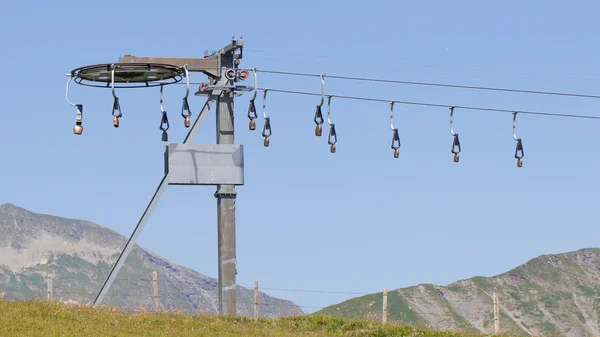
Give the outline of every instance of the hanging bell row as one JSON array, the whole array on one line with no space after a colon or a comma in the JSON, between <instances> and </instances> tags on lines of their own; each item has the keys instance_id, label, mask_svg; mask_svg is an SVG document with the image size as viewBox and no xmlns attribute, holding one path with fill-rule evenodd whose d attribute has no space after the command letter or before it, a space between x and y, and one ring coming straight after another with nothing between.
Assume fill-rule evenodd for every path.
<instances>
[{"instance_id":1,"label":"hanging bell row","mask_svg":"<svg viewBox=\"0 0 600 337\"><path fill-rule=\"evenodd\" d=\"M164 143L168 141L168 135L167 131L170 127L168 118L167 113L164 109L163 104L163 89L164 85L162 82L160 85L160 103L161 119L159 128L162 132L161 139ZM184 66L184 68L186 75L187 84L185 97L183 99L181 111L181 115L184 120L184 127L189 128L191 123L190 122L190 118L192 114L189 105L188 101L189 89L189 74L187 70L187 66ZM112 115L113 113L113 125L118 128L119 125L119 119L122 115L120 106L119 99L113 92L114 99L113 108Z\"/></svg>"},{"instance_id":2,"label":"hanging bell row","mask_svg":"<svg viewBox=\"0 0 600 337\"><path fill-rule=\"evenodd\" d=\"M522 140L516 136L515 127L516 129L516 116L518 112L516 110L513 114L513 125L512 123L513 130L513 137L516 141L516 145L514 157L517 159L517 167L522 167L524 154ZM458 134L454 132L453 127L453 116L454 108L452 105L450 108L450 130L453 137L453 141L451 153L453 153L454 157L454 162L459 162L459 154L461 151L461 147Z\"/></svg>"},{"instance_id":3,"label":"hanging bell row","mask_svg":"<svg viewBox=\"0 0 600 337\"><path fill-rule=\"evenodd\" d=\"M120 124L120 119L123 115L121 109L119 98L116 94L115 89L115 67L113 64L110 69L111 73L111 82L110 82L113 99L112 109L113 123L114 128L118 128ZM186 83L186 92L182 104L181 115L184 120L184 124L185 128L189 128L191 123L190 118L192 114L190 108L188 101L190 82L187 65L183 65L183 69L185 73ZM76 135L81 135L83 131L82 121L83 109L83 105L70 102L68 97L69 91L69 85L72 80L72 75L67 73L68 79L69 77L66 87L66 101L77 109L75 124L73 128L73 133ZM161 114L162 112L160 129L163 131L161 140L168 141L167 129L169 128L169 124L167 115L163 108L162 102L163 100L163 85L161 82L160 87L160 98Z\"/></svg>"},{"instance_id":4,"label":"hanging bell row","mask_svg":"<svg viewBox=\"0 0 600 337\"><path fill-rule=\"evenodd\" d=\"M324 90L324 82L323 75L319 75L322 81L322 90L321 101L317 104L314 116L315 130L315 136L319 137L322 136L322 126L324 122L322 107L324 103L325 97L327 97L327 120L330 127L328 138L331 153L336 153L337 135L335 124L331 122L331 99L334 95L325 95ZM394 105L395 101L390 101L390 125L392 132L392 138L391 147L393 151L394 158L399 158L399 151L401 144L398 128L394 127L393 119ZM455 163L459 163L459 156L461 149L459 134L454 132L453 125L453 115L455 107L450 105L450 132L453 137L451 151ZM263 115L265 122L262 133L264 140L264 146L268 147L270 143L269 138L272 134L270 118L266 113L266 98L268 89L263 89L264 94L263 99ZM250 101L248 111L248 117L250 121L249 130L255 130L257 114L255 103L257 89L256 84L256 70L255 73L255 83L254 94ZM517 166L521 168L523 163L522 159L524 155L522 140L516 137L515 131L515 121L517 112L513 112L513 135L516 142L515 157L517 160Z\"/></svg>"}]
</instances>

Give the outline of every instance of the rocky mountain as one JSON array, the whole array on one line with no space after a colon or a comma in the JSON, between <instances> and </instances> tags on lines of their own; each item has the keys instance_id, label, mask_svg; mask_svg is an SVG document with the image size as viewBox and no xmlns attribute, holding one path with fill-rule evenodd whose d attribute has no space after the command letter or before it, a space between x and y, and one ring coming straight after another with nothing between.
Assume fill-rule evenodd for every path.
<instances>
[{"instance_id":1,"label":"rocky mountain","mask_svg":"<svg viewBox=\"0 0 600 337\"><path fill-rule=\"evenodd\" d=\"M464 331L476 333L494 333L493 308L493 293L497 293L500 313L500 332L515 335L528 336L564 336L575 337L600 335L600 249L583 249L575 252L539 256L516 268L505 273L492 277L476 277L456 282L446 286L427 284L393 290L388 292L388 321L423 328ZM319 313L348 317L382 320L382 292L355 298L323 309Z\"/></svg>"},{"instance_id":2,"label":"rocky mountain","mask_svg":"<svg viewBox=\"0 0 600 337\"><path fill-rule=\"evenodd\" d=\"M8 299L47 299L47 282L51 278L53 299L59 299L66 302L91 303L126 242L126 238L109 229L90 222L34 213L11 204L0 205L0 295ZM218 297L216 280L187 268L172 263L136 245L130 254L103 303L112 307L118 307L125 310L154 309L152 273L157 271L160 310L181 310L189 312L217 313ZM275 298L259 293L259 312L262 317L275 317L302 314L302 310L292 302ZM253 316L254 290L238 287L237 308L238 315Z\"/></svg>"}]
</instances>

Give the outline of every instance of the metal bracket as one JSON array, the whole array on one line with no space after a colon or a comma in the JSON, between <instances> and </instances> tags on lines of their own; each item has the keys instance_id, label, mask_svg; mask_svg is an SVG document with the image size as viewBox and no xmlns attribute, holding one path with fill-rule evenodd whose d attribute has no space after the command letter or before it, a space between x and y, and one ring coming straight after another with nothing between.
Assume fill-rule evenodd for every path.
<instances>
[{"instance_id":1,"label":"metal bracket","mask_svg":"<svg viewBox=\"0 0 600 337\"><path fill-rule=\"evenodd\" d=\"M220 188L219 190L214 193L215 198L228 199L236 199L237 195L237 193L234 189L233 191L229 190L224 191Z\"/></svg>"},{"instance_id":2,"label":"metal bracket","mask_svg":"<svg viewBox=\"0 0 600 337\"><path fill-rule=\"evenodd\" d=\"M198 96L209 96L214 95L213 92L216 91L220 91L224 93L229 93L233 91L235 96L239 96L243 95L243 92L249 92L254 90L254 87L250 86L242 85L214 85L207 83L202 82L200 86L198 91L193 95Z\"/></svg>"}]
</instances>

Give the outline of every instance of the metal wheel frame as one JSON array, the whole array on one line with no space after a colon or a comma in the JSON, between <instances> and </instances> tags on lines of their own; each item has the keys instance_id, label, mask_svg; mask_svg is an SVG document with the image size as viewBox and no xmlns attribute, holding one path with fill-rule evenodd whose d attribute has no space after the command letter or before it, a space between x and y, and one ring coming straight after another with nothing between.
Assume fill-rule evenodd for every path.
<instances>
[{"instance_id":1,"label":"metal wheel frame","mask_svg":"<svg viewBox=\"0 0 600 337\"><path fill-rule=\"evenodd\" d=\"M111 88L111 75L113 67L115 71L114 78L114 88L142 88L173 84L180 82L185 75L183 67L173 65L156 63L107 63L101 64L89 65L71 70L71 76L75 83L86 86L97 87Z\"/></svg>"}]
</instances>

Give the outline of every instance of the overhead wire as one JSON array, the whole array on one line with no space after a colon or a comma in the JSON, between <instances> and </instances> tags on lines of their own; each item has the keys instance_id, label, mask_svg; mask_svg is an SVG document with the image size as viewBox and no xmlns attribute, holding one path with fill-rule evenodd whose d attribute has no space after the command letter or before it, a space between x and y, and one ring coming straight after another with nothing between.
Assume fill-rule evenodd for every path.
<instances>
[{"instance_id":1,"label":"overhead wire","mask_svg":"<svg viewBox=\"0 0 600 337\"><path fill-rule=\"evenodd\" d=\"M581 94L550 91L542 91L522 89L517 89L481 86L474 86L455 84L450 84L431 82L409 81L359 77L348 76L330 75L323 74L323 76L334 79L362 81L413 85L428 86L452 88L476 90L495 91L515 93L537 94L542 95L562 96L584 98L600 99L600 95ZM282 71L278 71L262 69L256 69L257 72L294 76L313 77L320 76L320 74L315 74L296 72Z\"/></svg>"},{"instance_id":2,"label":"overhead wire","mask_svg":"<svg viewBox=\"0 0 600 337\"><path fill-rule=\"evenodd\" d=\"M335 79L365 81L388 83L410 84L467 89L486 90L516 93L539 94L585 98L600 99L600 95L594 95L571 93L546 91L524 90L520 89L500 88L437 83L423 82L418 82L357 77L306 73L286 71L279 71L253 68L252 70L258 72L294 76L313 77L317 77L321 76ZM379 102L392 102L408 105L414 105L434 107L453 107L463 109L496 112L507 112L512 113L516 112L524 114L586 119L600 119L600 116L576 114L557 113L538 111L530 111L514 109L507 109L459 105L442 104L410 101L403 101L356 96L342 95L331 95L329 96L345 99ZM275 92L303 95L318 96L323 96L319 93L291 90L268 88L255 88L258 90L267 90ZM199 82L190 82L190 84L200 85L205 83Z\"/></svg>"},{"instance_id":3,"label":"overhead wire","mask_svg":"<svg viewBox=\"0 0 600 337\"><path fill-rule=\"evenodd\" d=\"M575 114L557 113L537 111L517 110L502 109L498 108L481 107L461 105L442 104L411 101L404 101L357 96L337 95L333 94L329 96L344 99L378 102L384 102L388 103L392 101L399 104L424 106L433 107L448 107L452 106L456 108L471 110L487 111L494 112L505 112L512 113L516 111L520 114L540 115L549 116L573 118L592 119L600 119L600 116L585 115ZM259 90L263 90L267 89L269 91L283 93L302 95L321 96L320 93L270 88L256 88Z\"/></svg>"}]
</instances>

